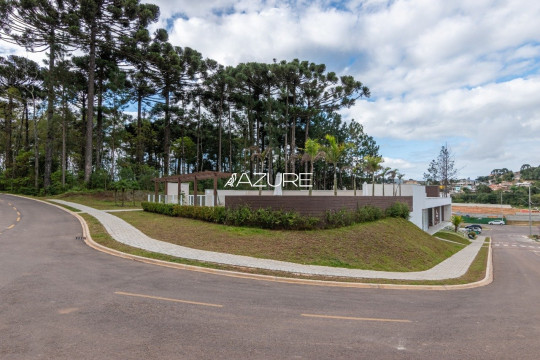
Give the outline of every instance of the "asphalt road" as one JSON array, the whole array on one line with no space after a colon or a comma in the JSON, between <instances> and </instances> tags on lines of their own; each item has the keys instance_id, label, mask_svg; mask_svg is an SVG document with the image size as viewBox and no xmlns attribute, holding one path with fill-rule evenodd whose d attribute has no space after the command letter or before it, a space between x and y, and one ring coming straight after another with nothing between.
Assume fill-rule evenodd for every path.
<instances>
[{"instance_id":1,"label":"asphalt road","mask_svg":"<svg viewBox=\"0 0 540 360\"><path fill-rule=\"evenodd\" d=\"M529 227L495 226L483 233L493 236L494 246L494 283L477 289L450 291L418 291L338 288L266 282L164 268L123 259L95 251L76 238L82 234L77 220L66 212L48 205L6 195L0 195L0 359L387 359L538 359L540 352L540 244L524 238Z\"/></svg>"}]
</instances>

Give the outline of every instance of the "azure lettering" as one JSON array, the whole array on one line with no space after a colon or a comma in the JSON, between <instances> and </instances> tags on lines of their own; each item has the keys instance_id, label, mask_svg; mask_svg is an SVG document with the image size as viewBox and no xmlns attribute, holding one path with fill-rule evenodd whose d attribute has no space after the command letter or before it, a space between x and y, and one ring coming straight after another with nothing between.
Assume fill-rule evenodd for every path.
<instances>
[{"instance_id":1,"label":"azure lettering","mask_svg":"<svg viewBox=\"0 0 540 360\"><path fill-rule=\"evenodd\" d=\"M268 173L253 173L253 181L247 173L240 173L239 177L237 173L233 173L231 177L226 183L224 187L237 187L241 184L245 184L257 188L263 188L266 186L275 187L283 187L287 184L291 184L296 187L305 188L312 188L312 173L284 173L281 177L277 175L275 184L270 183Z\"/></svg>"}]
</instances>

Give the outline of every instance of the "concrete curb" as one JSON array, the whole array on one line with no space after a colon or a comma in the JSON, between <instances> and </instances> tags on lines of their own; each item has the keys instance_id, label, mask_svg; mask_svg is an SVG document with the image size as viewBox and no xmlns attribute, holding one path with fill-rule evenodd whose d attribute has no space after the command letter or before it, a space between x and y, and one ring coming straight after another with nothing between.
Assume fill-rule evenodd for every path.
<instances>
[{"instance_id":1,"label":"concrete curb","mask_svg":"<svg viewBox=\"0 0 540 360\"><path fill-rule=\"evenodd\" d=\"M86 221L78 214L62 206L41 200L26 197L18 195L7 194L40 202L56 207L69 213L79 220L81 224L84 240L87 245L94 249L108 254L126 259L175 269L193 271L237 278L284 283L331 287L381 289L398 290L457 290L470 289L488 285L493 281L492 248L490 239L485 279L473 283L452 285L413 285L391 284L363 283L355 283L291 278L267 275L252 274L233 271L208 268L191 265L180 264L128 254L112 249L108 248L93 241Z\"/></svg>"}]
</instances>

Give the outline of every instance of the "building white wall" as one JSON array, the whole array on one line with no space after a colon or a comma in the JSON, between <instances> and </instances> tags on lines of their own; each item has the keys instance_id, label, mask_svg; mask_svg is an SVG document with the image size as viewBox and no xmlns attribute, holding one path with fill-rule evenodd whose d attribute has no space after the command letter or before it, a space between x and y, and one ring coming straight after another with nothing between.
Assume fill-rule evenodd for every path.
<instances>
[{"instance_id":1,"label":"building white wall","mask_svg":"<svg viewBox=\"0 0 540 360\"><path fill-rule=\"evenodd\" d=\"M178 183L172 183L168 182L167 185L167 194L170 195L178 195ZM181 192L187 195L189 194L190 184L186 182L181 184Z\"/></svg>"},{"instance_id":2,"label":"building white wall","mask_svg":"<svg viewBox=\"0 0 540 360\"><path fill-rule=\"evenodd\" d=\"M384 184L384 188L385 196L393 196L393 192L395 190L396 196L400 196L399 187L398 183L394 185L390 184ZM401 196L413 196L413 188L421 185L413 185L401 184ZM364 196L372 196L373 186L372 184L364 183L362 186ZM375 184L375 196L382 196L383 184Z\"/></svg>"},{"instance_id":3,"label":"building white wall","mask_svg":"<svg viewBox=\"0 0 540 360\"><path fill-rule=\"evenodd\" d=\"M410 221L423 230L428 230L428 211L435 207L444 206L444 219L441 221L449 221L451 214L451 197L427 197L425 186L412 184L401 184L401 196L413 196L413 210L410 214ZM365 183L363 185L363 196L371 196L373 189L373 185ZM383 184L375 184L375 196L382 196L382 192ZM392 184L384 184L385 188L385 196L392 196ZM398 196L399 194L398 185L396 183L396 190Z\"/></svg>"},{"instance_id":4,"label":"building white wall","mask_svg":"<svg viewBox=\"0 0 540 360\"><path fill-rule=\"evenodd\" d=\"M451 197L439 197L437 198L427 197L425 187L421 185L409 184L403 184L401 187L401 196L413 196L413 210L410 214L410 221L416 225L424 231L428 231L428 212L437 207L444 206L444 217L441 221L450 221L452 206ZM236 195L238 196L251 195L255 196L259 194L259 190L234 190L218 190L218 205L223 206L227 195ZM357 190L357 196L371 196L372 190L372 185L364 182L363 190ZM204 192L206 206L213 206L213 189L206 189ZM288 190L283 192L282 196L303 195L308 196L308 190ZM178 190L177 183L167 183L168 196L177 196ZM324 196L333 196L333 190L313 190L313 195ZM338 196L354 196L354 190L337 190ZM385 184L385 196L393 196L392 188L392 184ZM181 183L181 190L185 195L189 194L189 183ZM375 184L375 196L382 196L382 184ZM273 195L273 190L262 190L261 195ZM398 185L395 185L396 195L399 195ZM173 197L171 201L175 203L178 199Z\"/></svg>"},{"instance_id":5,"label":"building white wall","mask_svg":"<svg viewBox=\"0 0 540 360\"><path fill-rule=\"evenodd\" d=\"M225 205L225 196L229 195L234 196L247 196L245 195L255 196L259 195L259 190L218 190L218 205L221 206ZM309 192L308 190L284 190L281 196L296 196L294 195L308 196ZM322 196L334 196L333 190L313 190L312 193L313 195ZM205 193L207 201L207 204L213 204L213 189L206 189ZM354 190L337 190L337 196L354 196ZM273 190L262 190L260 195L271 196L275 195ZM362 190L357 190L356 196L362 196Z\"/></svg>"}]
</instances>

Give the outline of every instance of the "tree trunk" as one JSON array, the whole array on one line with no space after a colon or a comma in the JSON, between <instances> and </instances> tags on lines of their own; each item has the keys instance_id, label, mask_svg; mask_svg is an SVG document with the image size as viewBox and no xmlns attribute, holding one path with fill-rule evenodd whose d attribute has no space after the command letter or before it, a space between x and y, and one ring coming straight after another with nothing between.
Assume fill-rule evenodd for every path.
<instances>
[{"instance_id":1,"label":"tree trunk","mask_svg":"<svg viewBox=\"0 0 540 360\"><path fill-rule=\"evenodd\" d=\"M137 139L136 160L138 165L142 165L143 163L143 155L142 122L142 118L141 114L142 110L142 98L141 94L137 94Z\"/></svg>"},{"instance_id":2,"label":"tree trunk","mask_svg":"<svg viewBox=\"0 0 540 360\"><path fill-rule=\"evenodd\" d=\"M220 98L219 121L218 119L219 124L219 128L218 153L218 172L222 172L222 123L223 103L223 93Z\"/></svg>"},{"instance_id":3,"label":"tree trunk","mask_svg":"<svg viewBox=\"0 0 540 360\"><path fill-rule=\"evenodd\" d=\"M111 150L111 181L114 181L115 177L115 149L115 133L116 123L116 119L114 119L113 122L112 136L111 143L112 141Z\"/></svg>"},{"instance_id":4,"label":"tree trunk","mask_svg":"<svg viewBox=\"0 0 540 360\"><path fill-rule=\"evenodd\" d=\"M26 121L25 122L25 141L24 148L25 146L25 151L29 151L30 150L29 143L29 115L28 104L25 100L24 107L25 117Z\"/></svg>"},{"instance_id":5,"label":"tree trunk","mask_svg":"<svg viewBox=\"0 0 540 360\"><path fill-rule=\"evenodd\" d=\"M288 149L287 151L288 143L288 133L289 117L288 119L289 113L289 89L287 85L286 90L286 98L285 117L284 121L285 125L285 129L284 146L284 173L288 173Z\"/></svg>"},{"instance_id":6,"label":"tree trunk","mask_svg":"<svg viewBox=\"0 0 540 360\"><path fill-rule=\"evenodd\" d=\"M291 129L291 145L290 152L292 161L291 162L291 172L295 173L296 171L295 155L296 153L296 122L297 118L296 115L296 110L293 114L293 119ZM294 87L293 90L293 107L296 106L296 87Z\"/></svg>"},{"instance_id":7,"label":"tree trunk","mask_svg":"<svg viewBox=\"0 0 540 360\"><path fill-rule=\"evenodd\" d=\"M314 181L313 177L314 165L314 159L311 159L310 164L311 162L310 170L311 168L311 185L309 189L309 196L312 196L312 192Z\"/></svg>"},{"instance_id":8,"label":"tree trunk","mask_svg":"<svg viewBox=\"0 0 540 360\"><path fill-rule=\"evenodd\" d=\"M36 194L39 194L39 156L37 130L37 125L36 108L34 95L32 93L33 99L33 110L34 132L34 158L35 156L34 163L34 177L35 175L34 183Z\"/></svg>"},{"instance_id":9,"label":"tree trunk","mask_svg":"<svg viewBox=\"0 0 540 360\"><path fill-rule=\"evenodd\" d=\"M334 166L334 170L335 168L334 175L334 186L333 184L334 190L334 196L337 196L337 168L335 164Z\"/></svg>"},{"instance_id":10,"label":"tree trunk","mask_svg":"<svg viewBox=\"0 0 540 360\"><path fill-rule=\"evenodd\" d=\"M103 69L100 69L100 72L98 82L98 91L97 95L98 99L97 110L96 138L95 155L96 162L95 165L95 169L98 170L100 169L102 164L103 132L103 110L102 106L103 96Z\"/></svg>"},{"instance_id":11,"label":"tree trunk","mask_svg":"<svg viewBox=\"0 0 540 360\"><path fill-rule=\"evenodd\" d=\"M64 190L65 186L66 164L66 143L67 131L66 127L67 109L67 101L66 96L64 93L63 100L63 108L62 129L62 187Z\"/></svg>"},{"instance_id":12,"label":"tree trunk","mask_svg":"<svg viewBox=\"0 0 540 360\"><path fill-rule=\"evenodd\" d=\"M91 33L89 59L88 82L88 93L87 97L88 99L85 140L85 154L84 177L84 183L89 184L92 171L93 129L94 99L94 86L95 68L96 46L96 34L97 28L94 20L91 26Z\"/></svg>"},{"instance_id":13,"label":"tree trunk","mask_svg":"<svg viewBox=\"0 0 540 360\"><path fill-rule=\"evenodd\" d=\"M232 172L232 137L231 118L231 114L230 103L229 106L229 172Z\"/></svg>"},{"instance_id":14,"label":"tree trunk","mask_svg":"<svg viewBox=\"0 0 540 360\"><path fill-rule=\"evenodd\" d=\"M304 147L309 137L309 132L310 118L309 114L310 104L310 100L308 97L307 110L306 122L305 133L305 138ZM305 164L305 172L307 172L307 161ZM313 169L311 172L313 173Z\"/></svg>"},{"instance_id":15,"label":"tree trunk","mask_svg":"<svg viewBox=\"0 0 540 360\"><path fill-rule=\"evenodd\" d=\"M45 194L47 194L51 184L52 158L54 135L54 96L54 85L51 77L53 73L55 60L55 54L54 29L51 34L53 39L49 51L50 51L49 58L49 71L50 77L48 80L48 85L47 128L46 148L45 155L44 184L44 188Z\"/></svg>"},{"instance_id":16,"label":"tree trunk","mask_svg":"<svg viewBox=\"0 0 540 360\"><path fill-rule=\"evenodd\" d=\"M323 179L323 189L326 190L327 188L326 189L327 172L327 163L325 160L324 164L324 168L323 173L324 174Z\"/></svg>"},{"instance_id":17,"label":"tree trunk","mask_svg":"<svg viewBox=\"0 0 540 360\"><path fill-rule=\"evenodd\" d=\"M200 159L199 161L200 155L200 131L201 111L201 102L200 95L199 93L198 105L197 103L198 109L197 123L196 134L196 156L195 167L195 171L199 171L200 165Z\"/></svg>"},{"instance_id":18,"label":"tree trunk","mask_svg":"<svg viewBox=\"0 0 540 360\"><path fill-rule=\"evenodd\" d=\"M164 166L163 175L168 177L169 173L169 165L170 157L169 159L170 147L170 114L169 112L170 96L168 88L166 88L165 93L165 115L164 138Z\"/></svg>"},{"instance_id":19,"label":"tree trunk","mask_svg":"<svg viewBox=\"0 0 540 360\"><path fill-rule=\"evenodd\" d=\"M253 121L252 110L252 106L253 105L249 104L248 113L248 123L249 145L249 164L250 178L253 174L253 162L252 158L253 154L253 150L252 148L254 144L254 131L253 127L254 127ZM252 100L251 88L248 89L250 89L250 93L251 99L249 100Z\"/></svg>"},{"instance_id":20,"label":"tree trunk","mask_svg":"<svg viewBox=\"0 0 540 360\"><path fill-rule=\"evenodd\" d=\"M13 157L12 152L12 128L13 106L13 102L12 97L9 93L9 88L8 90L8 103L7 112L5 120L6 144L6 162L5 160L6 165L6 169L7 169L12 167L12 161Z\"/></svg>"}]
</instances>

